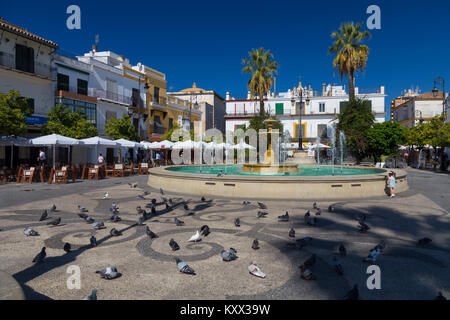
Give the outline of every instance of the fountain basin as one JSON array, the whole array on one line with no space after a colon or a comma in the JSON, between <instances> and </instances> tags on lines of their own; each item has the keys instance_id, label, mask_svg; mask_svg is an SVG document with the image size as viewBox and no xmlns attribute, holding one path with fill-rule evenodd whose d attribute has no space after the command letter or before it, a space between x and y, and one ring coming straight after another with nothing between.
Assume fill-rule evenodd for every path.
<instances>
[{"instance_id":1,"label":"fountain basin","mask_svg":"<svg viewBox=\"0 0 450 320\"><path fill-rule=\"evenodd\" d=\"M244 164L242 170L242 172L252 173L267 174L271 174L294 173L299 173L303 172L302 170L298 169L298 165L296 164L275 165L269 164Z\"/></svg>"},{"instance_id":2,"label":"fountain basin","mask_svg":"<svg viewBox=\"0 0 450 320\"><path fill-rule=\"evenodd\" d=\"M242 172L242 166L196 166L184 166L158 167L150 169L149 173L148 184L157 189L162 188L175 193L214 197L227 197L247 199L284 199L335 200L368 198L386 196L385 189L387 172L383 169L370 169L362 167L344 167L343 175L331 176L332 168L328 166L320 166L320 169L331 174L315 176L316 166L303 166L299 167L304 173L292 173L288 175L272 174L263 174ZM397 179L396 194L408 190L407 175L405 170L395 170ZM216 174L222 171L224 175L219 178ZM335 167L336 173L341 168Z\"/></svg>"}]
</instances>

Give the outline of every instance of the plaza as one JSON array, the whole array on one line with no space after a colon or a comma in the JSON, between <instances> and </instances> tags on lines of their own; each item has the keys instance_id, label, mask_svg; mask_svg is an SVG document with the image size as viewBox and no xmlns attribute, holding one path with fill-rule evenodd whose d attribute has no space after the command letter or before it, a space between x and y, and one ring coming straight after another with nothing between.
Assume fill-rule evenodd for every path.
<instances>
[{"instance_id":1,"label":"plaza","mask_svg":"<svg viewBox=\"0 0 450 320\"><path fill-rule=\"evenodd\" d=\"M440 290L445 297L450 295L448 212L450 205L448 174L407 169L409 190L398 194L396 198L378 197L367 199L344 199L317 202L322 212L315 227L307 226L302 219L307 210L313 211L313 201L298 199L284 200L270 199L262 200L216 197L201 201L200 197L163 191L147 186L147 176L137 176L80 182L64 185L30 184L9 184L0 186L0 269L13 277L21 286L27 299L82 299L97 289L98 299L267 299L286 300L309 299L341 299L354 284L358 285L361 299L433 299ZM385 241L386 246L375 264L381 268L381 290L370 290L366 287L368 263L361 262L380 241ZM314 281L301 280L298 267L313 254L318 256L312 271L318 278ZM138 226L137 206L144 208L153 198L157 200L156 214L145 221L145 226ZM69 290L67 286L67 268L72 265L80 266L81 274L81 288ZM77 204L86 207L89 215L97 221L104 221L106 229L96 231L77 215ZM332 258L341 242L347 249L347 256L340 259L344 272L343 277L333 270ZM123 276L112 280L101 279L95 271L114 265ZM312 237L312 241L300 250L289 246L293 241L287 235L292 227L295 231L295 238ZM212 233L197 243L187 243L188 239L204 225L208 225ZM179 273L174 257L179 257L195 270L195 276ZM250 275L246 267L254 260L268 277L261 279ZM223 263L220 252L230 247L237 249L238 260ZM371 227L367 233L358 233L357 220L363 213L367 216L366 223ZM117 203L122 220L116 223L109 221L111 204ZM44 245L47 249L47 256L42 263L33 264L32 260ZM257 218L258 200L268 206L266 218ZM49 210L55 203L57 212L49 212L49 219L38 222L43 209ZM22 232L29 226L41 234L36 237L27 237ZM425 247L417 246L417 240L428 236L434 241ZM173 210L167 212L162 197L173 199ZM173 253L168 245L172 237L180 246L180 250ZM150 240L145 231L146 225L160 237ZM124 235L110 238L109 233L112 227L122 231ZM47 222L56 217L63 218L59 226L48 226ZM99 244L96 248L89 247L89 238L94 234ZM289 222L278 222L278 217L287 211L290 217ZM252 250L251 245L255 238L259 240L260 250ZM63 249L65 241L71 244L72 252L66 254ZM184 226L175 226L174 217L186 222ZM136 198L145 191L151 192L144 199ZM238 216L242 226L236 227L233 222ZM330 205L335 208L334 212L327 212ZM136 183L137 187L132 189L128 183ZM107 191L110 198L102 200ZM189 210L184 209L183 204L188 204ZM244 199L251 203L243 205Z\"/></svg>"}]
</instances>

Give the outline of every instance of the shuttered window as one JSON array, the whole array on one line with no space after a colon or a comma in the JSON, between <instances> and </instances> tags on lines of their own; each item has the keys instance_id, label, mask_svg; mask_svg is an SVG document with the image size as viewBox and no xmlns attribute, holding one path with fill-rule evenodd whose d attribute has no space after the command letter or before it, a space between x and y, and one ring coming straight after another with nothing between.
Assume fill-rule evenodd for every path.
<instances>
[{"instance_id":1,"label":"shuttered window","mask_svg":"<svg viewBox=\"0 0 450 320\"><path fill-rule=\"evenodd\" d=\"M282 103L276 103L276 114L279 115L283 115L284 113L284 104Z\"/></svg>"}]
</instances>

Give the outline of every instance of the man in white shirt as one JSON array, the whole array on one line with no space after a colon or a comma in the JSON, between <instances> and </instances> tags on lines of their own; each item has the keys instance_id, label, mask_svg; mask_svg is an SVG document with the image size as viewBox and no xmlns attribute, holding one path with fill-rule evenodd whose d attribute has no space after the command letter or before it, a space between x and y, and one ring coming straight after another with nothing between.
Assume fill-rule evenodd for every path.
<instances>
[{"instance_id":1,"label":"man in white shirt","mask_svg":"<svg viewBox=\"0 0 450 320\"><path fill-rule=\"evenodd\" d=\"M46 156L45 152L41 149L39 151L39 156L38 160L40 165L43 165L44 164L46 160Z\"/></svg>"},{"instance_id":2,"label":"man in white shirt","mask_svg":"<svg viewBox=\"0 0 450 320\"><path fill-rule=\"evenodd\" d=\"M97 159L97 163L100 165L103 165L104 163L104 159L101 153L100 153Z\"/></svg>"}]
</instances>

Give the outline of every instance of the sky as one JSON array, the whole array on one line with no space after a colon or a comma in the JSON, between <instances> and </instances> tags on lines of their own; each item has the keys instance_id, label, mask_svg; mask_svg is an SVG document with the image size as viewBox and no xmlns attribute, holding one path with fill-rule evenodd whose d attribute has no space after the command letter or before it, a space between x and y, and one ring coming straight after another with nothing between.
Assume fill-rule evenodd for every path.
<instances>
[{"instance_id":1,"label":"sky","mask_svg":"<svg viewBox=\"0 0 450 320\"><path fill-rule=\"evenodd\" d=\"M311 84L314 89L320 92L323 83L347 84L347 79L341 80L334 71L332 64L333 56L327 53L332 41L330 34L339 28L341 23L350 21L366 23L370 15L365 12L370 5L378 5L381 10L381 30L371 30L372 38L364 43L371 47L366 71L356 76L356 86L374 90L381 85L386 85L386 106L405 89L418 88L423 92L432 91L434 79L440 76L447 80L447 93L450 88L450 20L448 16L450 0L387 0L295 1L239 0L217 1L212 0L170 1L72 1L32 1L24 0L19 1L1 1L0 6L0 16L9 22L25 28L29 31L57 43L61 49L72 54L81 55L90 51L95 41L95 35L99 35L98 51L112 51L126 56L134 66L139 62L165 73L167 77L169 91L176 91L191 87L194 81L201 88L215 91L224 98L227 91L236 98L246 98L248 74L242 73L242 60L252 48L263 47L274 54L274 59L280 64L276 86L277 92L283 92L297 84L300 78L304 85ZM66 26L67 6L77 4L81 10L81 30L69 30Z\"/></svg>"}]
</instances>

